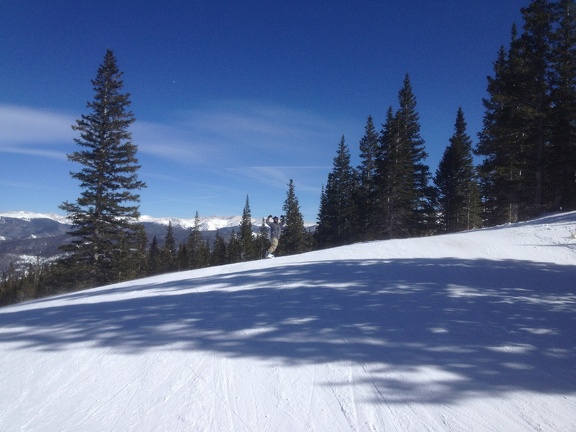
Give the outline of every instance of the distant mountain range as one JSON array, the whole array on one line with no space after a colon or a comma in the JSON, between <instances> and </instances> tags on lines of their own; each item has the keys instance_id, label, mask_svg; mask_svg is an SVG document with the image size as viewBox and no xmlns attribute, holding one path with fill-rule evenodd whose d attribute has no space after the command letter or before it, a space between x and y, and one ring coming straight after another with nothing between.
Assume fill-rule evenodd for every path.
<instances>
[{"instance_id":1,"label":"distant mountain range","mask_svg":"<svg viewBox=\"0 0 576 432\"><path fill-rule=\"evenodd\" d=\"M66 217L52 213L33 213L24 211L0 213L0 272L6 271L12 262L18 270L37 261L44 262L58 257L60 253L58 247L71 239L67 233L71 227ZM159 244L163 244L169 222L171 222L175 239L177 243L185 241L194 225L196 219L166 218L155 218L148 216L142 216L140 220L146 230L150 242L155 235ZM234 231L238 232L242 216L219 217L213 216L200 219L200 226L204 239L212 241L218 231L223 238L229 238ZM257 232L261 225L261 219L252 218L253 231Z\"/></svg>"}]
</instances>

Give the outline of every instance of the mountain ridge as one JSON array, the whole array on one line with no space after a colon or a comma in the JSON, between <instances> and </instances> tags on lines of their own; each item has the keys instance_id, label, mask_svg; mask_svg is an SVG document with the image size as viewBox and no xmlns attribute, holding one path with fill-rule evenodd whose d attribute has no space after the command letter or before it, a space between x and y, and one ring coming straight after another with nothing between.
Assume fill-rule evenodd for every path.
<instances>
[{"instance_id":1,"label":"mountain ridge","mask_svg":"<svg viewBox=\"0 0 576 432\"><path fill-rule=\"evenodd\" d=\"M38 213L26 211L0 212L0 273L7 271L12 265L16 271L20 271L32 264L40 264L54 259L60 256L59 246L71 240L68 234L71 227L69 220L66 216L53 213ZM186 241L195 223L195 218L188 219L167 217L163 218L157 218L149 216L142 216L139 221L144 225L149 241L156 237L160 245L164 243L167 227L171 222L175 240L179 243ZM224 238L229 238L234 232L239 230L241 216L231 216L225 217L211 216L200 219L200 228L203 238L207 241L212 242L217 232ZM261 221L252 217L253 231L258 231Z\"/></svg>"}]
</instances>

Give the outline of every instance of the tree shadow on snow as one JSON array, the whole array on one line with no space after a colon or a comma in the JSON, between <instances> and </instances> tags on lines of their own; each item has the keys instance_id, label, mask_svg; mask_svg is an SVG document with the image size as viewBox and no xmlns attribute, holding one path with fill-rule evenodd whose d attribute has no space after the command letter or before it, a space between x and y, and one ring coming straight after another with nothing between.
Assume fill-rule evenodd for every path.
<instances>
[{"instance_id":1,"label":"tree shadow on snow","mask_svg":"<svg viewBox=\"0 0 576 432\"><path fill-rule=\"evenodd\" d=\"M20 342L23 346L50 351L73 349L78 342L135 354L151 349L173 349L217 352L227 356L279 360L289 365L346 362L363 367L367 377L365 384L374 392L374 401L444 403L468 397L514 391L567 394L576 392L576 288L574 284L575 267L520 261L463 260L456 259L431 259L315 262L160 283L105 288L91 295L118 294L140 290L144 295L134 298L57 306L46 303L44 307L20 311L16 308L6 308L0 312L0 350L4 342ZM95 301L87 294L76 293L68 296L76 300ZM420 376L432 372L428 380Z\"/></svg>"}]
</instances>

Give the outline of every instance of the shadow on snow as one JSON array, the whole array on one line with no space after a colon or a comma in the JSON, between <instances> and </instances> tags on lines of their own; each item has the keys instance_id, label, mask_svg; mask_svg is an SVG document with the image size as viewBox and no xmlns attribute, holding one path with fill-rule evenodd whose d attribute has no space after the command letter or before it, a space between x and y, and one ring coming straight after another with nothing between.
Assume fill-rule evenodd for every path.
<instances>
[{"instance_id":1,"label":"shadow on snow","mask_svg":"<svg viewBox=\"0 0 576 432\"><path fill-rule=\"evenodd\" d=\"M528 391L565 394L576 392L576 297L574 285L575 267L532 262L447 259L392 260L315 262L160 283L105 288L99 291L70 294L64 298L85 299L98 302L56 306L20 311L0 310L1 345L6 342L20 342L22 346L45 350L74 349L75 343L87 343L136 355L150 349L172 349L219 352L226 356L281 360L289 365L346 362L364 367L368 375L365 384L373 387L374 399L444 403L464 398L510 391ZM411 374L421 373L423 367L432 368L444 379L425 386L422 380L410 380ZM97 301L99 295L124 295L135 291L144 295L111 301Z\"/></svg>"}]
</instances>

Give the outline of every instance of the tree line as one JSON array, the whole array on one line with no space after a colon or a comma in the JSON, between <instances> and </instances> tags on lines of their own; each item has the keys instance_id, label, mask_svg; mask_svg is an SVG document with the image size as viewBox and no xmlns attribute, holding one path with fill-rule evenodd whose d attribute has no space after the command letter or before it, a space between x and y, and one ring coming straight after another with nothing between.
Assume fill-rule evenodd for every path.
<instances>
[{"instance_id":1,"label":"tree line","mask_svg":"<svg viewBox=\"0 0 576 432\"><path fill-rule=\"evenodd\" d=\"M408 73L399 92L397 108L389 107L379 131L369 115L359 144L360 166L352 167L349 147L343 136L339 142L331 171L321 191L317 224L313 237L305 229L293 181L289 181L284 210L287 221L278 253L285 255L368 240L402 238L452 232L528 219L552 211L576 210L576 11L574 0L533 0L522 12L524 23L521 32L513 25L509 47L498 50L493 73L488 80L483 127L475 147L467 132L464 112L460 107L456 113L453 133L433 176L425 162L428 155L421 135L416 99ZM72 222L71 241L62 247L63 257L49 264L33 265L23 274L7 271L0 282L0 304L4 304L161 273L257 259L267 247L268 233L264 222L257 233L253 233L248 196L239 230L226 240L218 234L211 246L202 239L198 215L186 242L176 245L170 224L163 242L154 238L149 246L143 226L139 222L139 190L147 186L138 177L137 146L132 143L129 127L136 119L129 110L130 95L122 92L123 80L112 51L107 51L93 84L94 99L86 105L90 112L81 117L72 128L80 134L74 141L80 148L67 156L82 167L71 176L80 182L82 192L76 200L60 205ZM482 161L474 165L474 155Z\"/></svg>"},{"instance_id":2,"label":"tree line","mask_svg":"<svg viewBox=\"0 0 576 432\"><path fill-rule=\"evenodd\" d=\"M372 116L368 117L364 134L359 143L360 166L351 166L349 149L343 136L339 143L332 170L323 189L315 237L318 247L328 247L364 240L399 238L437 234L530 219L548 212L576 210L576 8L573 0L548 1L534 0L522 12L524 23L521 35L513 25L509 49L501 47L494 65L494 74L488 78L488 97L483 100L485 110L482 129L475 148L467 131L463 109L457 109L454 132L433 176L425 162L427 155L421 134L415 98L408 74L398 95L398 109L389 108L381 129L377 131ZM474 155L482 161L474 166Z\"/></svg>"}]
</instances>

